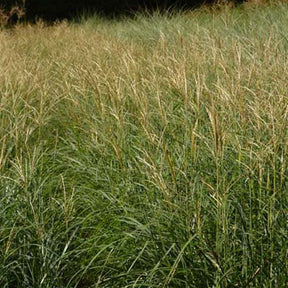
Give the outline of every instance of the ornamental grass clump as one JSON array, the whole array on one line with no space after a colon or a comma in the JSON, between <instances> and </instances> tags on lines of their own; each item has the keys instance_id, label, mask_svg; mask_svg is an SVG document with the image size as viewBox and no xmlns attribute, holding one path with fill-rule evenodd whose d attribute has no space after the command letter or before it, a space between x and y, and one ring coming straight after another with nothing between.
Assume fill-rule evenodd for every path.
<instances>
[{"instance_id":1,"label":"ornamental grass clump","mask_svg":"<svg viewBox=\"0 0 288 288\"><path fill-rule=\"evenodd\" d=\"M288 102L287 97L287 3L264 4L257 8L245 5L213 11L205 9L185 13L141 15L117 21L93 17L78 23L63 22L48 26L41 22L34 25L16 25L12 32L0 31L0 287L237 287L285 287L287 283L288 222L287 167L288 136L287 131Z\"/></svg>"}]
</instances>

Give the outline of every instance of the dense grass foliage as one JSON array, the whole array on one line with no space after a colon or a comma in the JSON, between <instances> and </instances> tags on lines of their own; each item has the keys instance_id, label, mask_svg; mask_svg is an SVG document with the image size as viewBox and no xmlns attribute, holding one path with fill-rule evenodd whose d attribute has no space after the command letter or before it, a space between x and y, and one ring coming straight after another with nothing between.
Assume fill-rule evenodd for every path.
<instances>
[{"instance_id":1,"label":"dense grass foliage","mask_svg":"<svg viewBox=\"0 0 288 288\"><path fill-rule=\"evenodd\" d=\"M41 22L34 26L17 26L12 30L1 30L0 38L0 286L8 288L55 287L271 287L286 287L288 276L287 252L288 208L288 131L287 127L288 107L287 89L288 77L288 32L287 3L254 8L247 5L232 10L224 8L220 11L209 12L202 10L179 15L138 16L133 20L111 21L91 17L80 24L61 23L46 28Z\"/></svg>"}]
</instances>

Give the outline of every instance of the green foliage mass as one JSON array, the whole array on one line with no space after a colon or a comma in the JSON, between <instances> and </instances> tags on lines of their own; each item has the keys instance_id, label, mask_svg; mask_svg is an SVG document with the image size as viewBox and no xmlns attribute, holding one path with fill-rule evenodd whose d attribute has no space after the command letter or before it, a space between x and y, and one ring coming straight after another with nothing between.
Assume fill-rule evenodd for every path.
<instances>
[{"instance_id":1,"label":"green foliage mass","mask_svg":"<svg viewBox=\"0 0 288 288\"><path fill-rule=\"evenodd\" d=\"M288 277L287 251L288 173L287 87L288 79L287 4L256 6L251 4L232 9L226 6L214 12L204 10L172 15L143 15L119 21L96 18L83 19L81 24L60 23L46 27L41 21L35 25L18 25L11 31L0 30L0 287L10 288L169 287L286 287Z\"/></svg>"}]
</instances>

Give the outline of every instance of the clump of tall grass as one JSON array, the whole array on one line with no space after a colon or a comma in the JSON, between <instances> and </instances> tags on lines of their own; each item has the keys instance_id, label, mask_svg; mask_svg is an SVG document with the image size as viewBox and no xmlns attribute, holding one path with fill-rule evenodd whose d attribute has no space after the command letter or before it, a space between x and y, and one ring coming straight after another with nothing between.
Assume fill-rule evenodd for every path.
<instances>
[{"instance_id":1,"label":"clump of tall grass","mask_svg":"<svg viewBox=\"0 0 288 288\"><path fill-rule=\"evenodd\" d=\"M4 287L284 287L287 283L287 208L287 112L287 4L261 5L256 9L243 6L209 12L202 10L183 14L138 16L134 19L109 22L91 18L80 24L61 23L47 27L42 23L34 26L16 26L11 33L0 32L0 207L0 284Z\"/></svg>"}]
</instances>

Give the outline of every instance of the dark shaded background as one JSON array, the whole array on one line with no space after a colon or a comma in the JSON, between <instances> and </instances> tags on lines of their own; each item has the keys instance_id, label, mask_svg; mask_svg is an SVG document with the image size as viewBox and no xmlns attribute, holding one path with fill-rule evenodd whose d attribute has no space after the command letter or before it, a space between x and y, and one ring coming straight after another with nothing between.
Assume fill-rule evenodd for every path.
<instances>
[{"instance_id":1,"label":"dark shaded background","mask_svg":"<svg viewBox=\"0 0 288 288\"><path fill-rule=\"evenodd\" d=\"M145 9L151 10L156 9L165 10L172 7L176 9L182 9L195 7L205 3L209 4L216 0L27 0L24 2L21 0L0 0L0 6L4 7L7 10L14 6L25 7L27 20L33 20L37 18L40 18L53 21L57 19L61 19L65 18L69 19L74 18L84 13L98 13L104 16L115 16L123 14L130 14L136 11ZM232 1L240 2L236 0L232 0Z\"/></svg>"}]
</instances>

